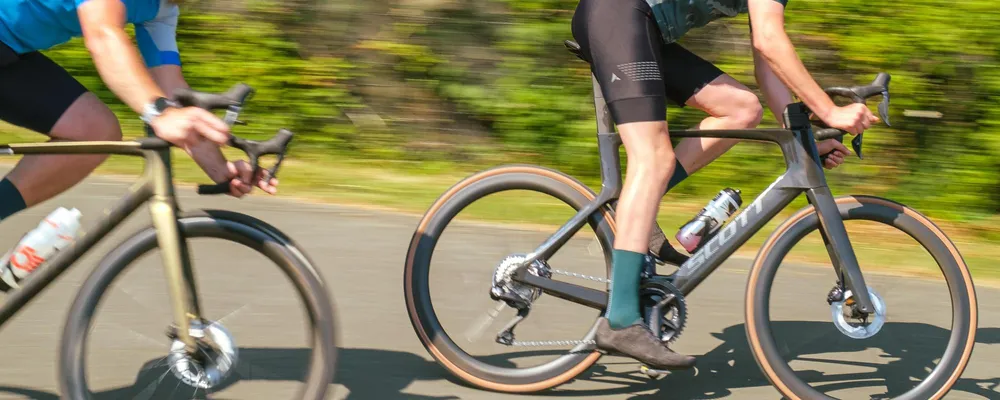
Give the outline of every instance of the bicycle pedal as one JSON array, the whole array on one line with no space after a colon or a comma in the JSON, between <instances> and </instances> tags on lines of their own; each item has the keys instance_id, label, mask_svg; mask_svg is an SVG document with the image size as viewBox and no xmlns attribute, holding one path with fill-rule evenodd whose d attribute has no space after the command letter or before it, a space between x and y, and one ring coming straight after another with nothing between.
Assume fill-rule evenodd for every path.
<instances>
[{"instance_id":1,"label":"bicycle pedal","mask_svg":"<svg viewBox=\"0 0 1000 400\"><path fill-rule=\"evenodd\" d=\"M660 379L668 375L671 372L667 370L660 370L651 368L643 364L640 368L640 372L644 374L648 377L652 379Z\"/></svg>"}]
</instances>

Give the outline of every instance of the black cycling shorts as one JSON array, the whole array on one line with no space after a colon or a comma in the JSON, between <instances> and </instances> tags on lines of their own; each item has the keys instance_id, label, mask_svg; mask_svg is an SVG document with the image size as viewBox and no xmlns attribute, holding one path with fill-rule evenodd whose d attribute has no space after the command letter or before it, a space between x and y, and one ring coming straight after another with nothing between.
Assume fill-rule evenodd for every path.
<instances>
[{"instance_id":1,"label":"black cycling shorts","mask_svg":"<svg viewBox=\"0 0 1000 400\"><path fill-rule=\"evenodd\" d=\"M675 43L665 44L651 9L645 0L581 0L572 21L572 32L600 85L605 99L616 124L650 121L664 121L666 117L666 99L682 107L694 94L724 73L719 68Z\"/></svg>"},{"instance_id":2,"label":"black cycling shorts","mask_svg":"<svg viewBox=\"0 0 1000 400\"><path fill-rule=\"evenodd\" d=\"M0 42L0 120L44 134L49 134L56 123L66 111L87 89L60 66L39 52L18 55Z\"/></svg>"}]
</instances>

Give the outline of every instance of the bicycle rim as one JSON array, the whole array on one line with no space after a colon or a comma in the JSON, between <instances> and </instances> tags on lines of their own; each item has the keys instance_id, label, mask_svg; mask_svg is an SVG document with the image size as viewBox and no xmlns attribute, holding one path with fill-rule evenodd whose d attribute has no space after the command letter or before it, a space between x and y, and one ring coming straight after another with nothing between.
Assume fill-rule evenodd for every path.
<instances>
[{"instance_id":1,"label":"bicycle rim","mask_svg":"<svg viewBox=\"0 0 1000 400\"><path fill-rule=\"evenodd\" d=\"M939 228L922 215L902 205L883 199L865 196L838 197L837 203L844 221L871 221L886 225L903 233L917 242L933 259L947 284L947 293L951 315L946 327L946 345L938 358L931 357L932 367L925 378L888 389L884 396L901 399L939 399L945 396L961 375L969 361L975 341L978 314L974 286L968 269L954 245ZM752 268L748 285L746 308L747 332L753 354L765 375L784 396L793 399L810 399L833 398L806 383L803 373L794 371L782 355L782 350L775 338L775 321L771 317L771 294L779 266L794 246L808 234L818 228L818 219L812 207L808 207L793 216L774 232L762 248ZM889 329L894 322L890 319L883 329ZM882 378L889 385L887 377L873 377L877 381ZM853 238L858 243L866 238ZM829 388L833 384L828 382L823 385ZM876 340L877 335L865 340Z\"/></svg>"},{"instance_id":2,"label":"bicycle rim","mask_svg":"<svg viewBox=\"0 0 1000 400\"><path fill-rule=\"evenodd\" d=\"M572 213L584 206L594 198L594 194L581 184L557 172L533 166L511 166L497 168L473 176L458 184L438 199L421 221L415 233L407 256L404 283L404 290L411 323L425 347L443 367L456 376L472 384L486 389L507 392L530 392L543 390L567 382L593 364L600 357L591 343L579 343L554 360L538 365L522 368L507 368L495 365L471 354L459 344L461 340L454 337L458 332L450 332L444 327L432 300L430 279L432 254L441 246L442 235L458 214L475 202L492 194L515 190L536 192L551 197ZM588 226L593 229L601 248L601 273L606 276L610 263L610 251L613 232L613 221L608 209L591 216ZM583 341L592 340L594 322L590 320L586 331L577 338ZM489 286L475 288L476 292L465 294L476 298L489 296ZM476 272L491 275L498 260L489 260L489 270ZM522 252L529 252L542 241L536 241ZM600 314L595 310L591 310L595 319ZM550 233L556 230L549 227L545 232ZM556 275L553 279L566 278ZM579 311L581 306L573 305ZM542 309L536 305L532 309ZM521 350L511 348L511 352Z\"/></svg>"},{"instance_id":3,"label":"bicycle rim","mask_svg":"<svg viewBox=\"0 0 1000 400\"><path fill-rule=\"evenodd\" d=\"M203 238L214 238L233 242L257 252L279 268L297 293L306 315L308 343L297 359L301 361L301 375L291 378L301 381L294 399L323 399L328 392L336 365L335 328L333 324L333 306L321 281L303 255L294 249L294 245L254 224L253 218L234 218L232 213L209 213L218 214L184 218L180 219L181 231L186 239ZM87 360L87 344L93 330L94 318L111 286L135 261L156 247L156 231L149 227L133 236L107 255L83 285L70 311L63 337L61 356L61 382L63 393L74 399L88 399L94 395L88 385ZM237 382L234 378L220 384L223 389Z\"/></svg>"}]
</instances>

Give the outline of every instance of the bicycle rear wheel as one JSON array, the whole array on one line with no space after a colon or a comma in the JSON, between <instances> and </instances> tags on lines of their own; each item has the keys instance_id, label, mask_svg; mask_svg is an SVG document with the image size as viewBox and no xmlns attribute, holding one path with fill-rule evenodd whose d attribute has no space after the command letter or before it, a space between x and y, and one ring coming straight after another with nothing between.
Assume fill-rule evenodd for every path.
<instances>
[{"instance_id":1,"label":"bicycle rear wheel","mask_svg":"<svg viewBox=\"0 0 1000 400\"><path fill-rule=\"evenodd\" d=\"M918 262L924 258L924 273L940 278L932 280L898 275L898 266L889 271L896 274L877 274L870 269L866 270L866 279L878 313L861 318L851 313L849 296L839 296L835 287L830 293L832 303L827 304L828 290L838 278L830 272L828 281L812 279L830 270L813 269L788 278L775 277L793 246L810 244L802 240L820 227L814 207L808 207L793 216L775 231L763 246L751 270L746 299L746 328L751 350L766 377L788 399L832 399L831 393L849 398L871 397L916 400L941 399L949 392L968 364L974 346L978 315L975 289L967 266L954 245L940 229L918 212L890 200L865 196L849 196L835 199L849 233L859 224L870 224L868 228L850 234L857 250L867 243L871 245L865 255L859 254L860 267L873 267L879 260L879 253L901 241L918 243L900 256L881 258L895 263ZM800 316L812 306L820 312L818 321L801 320ZM789 282L790 294L774 295L776 282ZM818 233L813 244L817 252L824 252ZM828 282L825 287L806 289L812 282ZM793 308L794 318L774 317ZM916 290L916 295L909 296L897 294L907 289ZM794 270L793 265L785 264L785 270ZM856 393L875 389L878 393ZM940 285L941 276L947 285Z\"/></svg>"},{"instance_id":2,"label":"bicycle rear wheel","mask_svg":"<svg viewBox=\"0 0 1000 400\"><path fill-rule=\"evenodd\" d=\"M449 313L489 311L489 304L500 305L495 311L513 313L504 303L491 301L490 292L496 274L508 260L513 266L517 254L531 253L554 229L550 226L561 224L596 197L586 186L559 172L532 166L504 166L473 175L453 187L436 201L420 222L412 239L405 265L404 292L410 320L421 342L435 359L452 374L480 388L505 392L532 392L547 389L565 383L595 363L599 357L592 344L595 321L600 312L542 294L531 303L531 315L524 320L538 325L519 328L515 344L503 345L495 340L502 324L489 331L493 319L487 316L485 325L477 318L451 318ZM588 272L590 278L572 282L592 285L595 289L606 290L606 278L610 265L614 223L609 209L603 209L591 215L587 225L550 260L543 260L538 269L556 273L552 278L574 279L555 271L560 268ZM538 223L539 218L547 219L543 229L501 227L481 223L492 218ZM510 232L516 245L496 238ZM577 324L571 317L586 319ZM459 255L447 256L448 249ZM518 287L529 292L531 287ZM553 347L558 349L533 351Z\"/></svg>"},{"instance_id":3,"label":"bicycle rear wheel","mask_svg":"<svg viewBox=\"0 0 1000 400\"><path fill-rule=\"evenodd\" d=\"M198 294L203 304L202 316L193 316L205 321L197 330L210 340L201 340L206 361L187 356L179 342L159 335L173 322L163 286L147 283L163 275L158 268L144 268L143 258L157 247L156 231L151 227L138 232L107 255L82 286L69 313L63 336L60 363L62 392L70 399L106 398L213 398L220 395L227 398L247 396L248 390L258 395L295 399L324 399L329 391L336 365L336 343L333 308L322 279L296 245L274 228L249 216L223 211L207 211L179 219L180 231L195 255L224 251L226 260L242 264L245 259L237 251L249 249L272 271L271 263L280 269L274 280L257 276L231 277L226 273L217 273L203 282ZM142 363L134 378L127 376L123 386L121 364ZM140 315L120 317L126 309L113 300L124 297L126 306L142 306ZM288 312L297 300L304 312L300 319L302 329L294 330L294 314ZM204 310L213 305L228 306L229 312L221 316ZM267 339L296 343L290 346L259 345ZM231 305L236 297L261 300L235 307ZM117 333L126 333L112 343L101 344ZM272 318L287 313L291 319L278 322ZM195 274L211 268L198 268L198 257L194 257ZM240 272L248 275L251 265L240 264ZM164 298L149 300L156 291L162 291ZM214 292L208 288L221 289L217 284L230 285L228 289ZM149 262L158 266L159 257L147 257ZM261 384L270 384L269 391L258 391ZM241 331L241 326L258 323L256 327ZM282 288L291 292L286 295L275 293ZM282 287L281 276L287 278L288 285ZM266 291L249 285L258 282ZM107 317L95 322L97 315ZM154 358L142 355L144 350Z\"/></svg>"}]
</instances>

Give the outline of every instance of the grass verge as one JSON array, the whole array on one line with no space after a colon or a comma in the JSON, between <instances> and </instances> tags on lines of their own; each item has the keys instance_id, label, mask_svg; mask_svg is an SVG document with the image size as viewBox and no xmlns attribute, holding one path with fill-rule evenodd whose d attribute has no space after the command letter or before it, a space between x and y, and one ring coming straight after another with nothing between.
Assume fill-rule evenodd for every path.
<instances>
[{"instance_id":1,"label":"grass verge","mask_svg":"<svg viewBox=\"0 0 1000 400\"><path fill-rule=\"evenodd\" d=\"M377 160L344 160L317 153L298 154L286 160L280 174L280 195L314 201L383 209L421 215L442 192L475 171L439 171L429 172L414 163ZM848 225L858 257L866 268L873 268L884 272L922 275L939 274L929 257L907 236L876 224L852 222ZM521 202L498 202L477 208L467 217L495 223L555 227L565 222L565 212L551 212L565 206L553 201L525 201ZM935 221L956 243L977 280L1000 284L1000 271L990 267L1000 261L1000 245L966 231L962 225L943 221ZM709 199L669 195L662 204L658 219L664 230L670 235L696 213ZM807 204L801 197L752 238L737 254L752 258L765 239L785 218ZM788 256L796 261L827 265L829 261L821 241L814 235L810 235ZM134 176L141 172L142 163L134 157L114 156L97 170L101 174ZM175 150L175 175L178 183L204 183L206 179L201 170L180 151ZM38 141L40 136L20 131L4 135L12 138L11 142ZM743 188L745 202L749 202L762 188ZM593 189L599 188L599 181L584 182ZM227 149L226 154L236 158L240 153ZM7 158L4 163L12 163L17 159Z\"/></svg>"}]
</instances>

